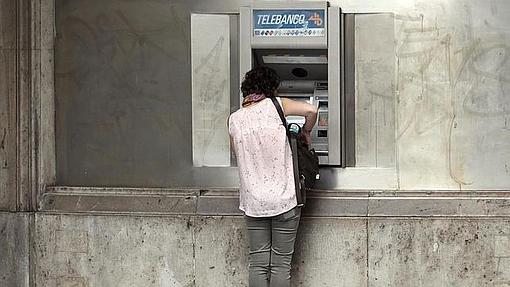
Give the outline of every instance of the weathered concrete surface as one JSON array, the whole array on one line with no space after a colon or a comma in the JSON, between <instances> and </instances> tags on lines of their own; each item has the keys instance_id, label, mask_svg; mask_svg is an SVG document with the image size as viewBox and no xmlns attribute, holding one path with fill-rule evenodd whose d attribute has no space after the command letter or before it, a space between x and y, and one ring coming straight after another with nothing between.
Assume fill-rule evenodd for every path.
<instances>
[{"instance_id":1,"label":"weathered concrete surface","mask_svg":"<svg viewBox=\"0 0 510 287\"><path fill-rule=\"evenodd\" d=\"M39 19L36 19L41 21L39 30L40 34L40 44L41 50L54 50L54 39L56 35L55 26L55 0L40 0L40 12Z\"/></svg>"},{"instance_id":2,"label":"weathered concrete surface","mask_svg":"<svg viewBox=\"0 0 510 287\"><path fill-rule=\"evenodd\" d=\"M55 142L55 118L54 85L54 49L42 49L40 55L40 64L41 68L40 83L40 115L39 146L39 171L38 190L43 191L45 186L54 184L56 179ZM45 45L50 45L46 43L42 43Z\"/></svg>"},{"instance_id":3,"label":"weathered concrete surface","mask_svg":"<svg viewBox=\"0 0 510 287\"><path fill-rule=\"evenodd\" d=\"M38 85L34 88L38 91L39 118L37 120L39 129L38 132L38 170L37 191L43 191L46 186L55 184L56 178L55 141L55 116L54 75L54 39L56 35L54 20L55 20L55 0L40 0L40 14L36 15L39 17L32 21L41 27L38 28L39 35L37 40L41 49L40 58L36 59L40 64L40 77Z\"/></svg>"},{"instance_id":4,"label":"weathered concrete surface","mask_svg":"<svg viewBox=\"0 0 510 287\"><path fill-rule=\"evenodd\" d=\"M36 238L35 255L37 259L36 266L36 286L43 286L143 286L169 286L176 287L193 286L194 263L193 259L194 249L194 240L189 217L84 216L52 215L38 213L35 220L36 224L35 233Z\"/></svg>"},{"instance_id":5,"label":"weathered concrete surface","mask_svg":"<svg viewBox=\"0 0 510 287\"><path fill-rule=\"evenodd\" d=\"M15 75L16 57L16 50L0 49L0 139L0 210L15 210L15 198L14 177L16 166L16 138L13 133L13 127L15 120L15 114L11 111L12 107L15 103L15 87L16 79Z\"/></svg>"},{"instance_id":6,"label":"weathered concrete surface","mask_svg":"<svg viewBox=\"0 0 510 287\"><path fill-rule=\"evenodd\" d=\"M31 219L34 215L25 213L14 213L0 212L0 286L10 287L11 286L28 287L30 274L29 271L29 229Z\"/></svg>"},{"instance_id":7,"label":"weathered concrete surface","mask_svg":"<svg viewBox=\"0 0 510 287\"><path fill-rule=\"evenodd\" d=\"M369 257L369 285L374 287L383 286L434 286L447 286L452 287L459 286L510 286L510 281L510 247L509 243L510 235L510 223L509 219L501 220L438 219L434 220L408 219L370 219L368 227Z\"/></svg>"},{"instance_id":8,"label":"weathered concrete surface","mask_svg":"<svg viewBox=\"0 0 510 287\"><path fill-rule=\"evenodd\" d=\"M0 0L0 7L0 193L0 210L22 210L29 211L37 209L34 205L38 191L42 191L45 185L54 183L55 168L54 151L55 142L54 137L53 53L54 9L53 0L22 1Z\"/></svg>"},{"instance_id":9,"label":"weathered concrete surface","mask_svg":"<svg viewBox=\"0 0 510 287\"><path fill-rule=\"evenodd\" d=\"M16 95L16 50L17 46L16 37L17 24L16 17L16 1L8 0L0 0L0 210L15 210L16 199L14 180L16 165L16 150L15 123L16 115L14 111Z\"/></svg>"},{"instance_id":10,"label":"weathered concrete surface","mask_svg":"<svg viewBox=\"0 0 510 287\"><path fill-rule=\"evenodd\" d=\"M356 167L395 167L396 157L395 123L395 80L396 74L395 43L394 38L395 24L394 15L390 13L380 14L355 15L355 45L356 89L355 93L356 141Z\"/></svg>"},{"instance_id":11,"label":"weathered concrete surface","mask_svg":"<svg viewBox=\"0 0 510 287\"><path fill-rule=\"evenodd\" d=\"M366 220L360 220L323 218L319 219L304 218L301 223L298 235L295 252L292 286L366 286ZM247 286L248 275L247 271L248 241L243 217L198 217L194 224L196 243L195 261L196 267L196 286L216 286L220 287L229 286Z\"/></svg>"},{"instance_id":12,"label":"weathered concrete surface","mask_svg":"<svg viewBox=\"0 0 510 287\"><path fill-rule=\"evenodd\" d=\"M147 217L108 215L94 216L70 215L56 215L37 213L35 224L35 259L37 286L197 286L210 287L247 286L247 267L248 245L243 217ZM300 227L294 263L296 267L293 271L293 286L366 286L366 220L325 218L321 219L304 218Z\"/></svg>"},{"instance_id":13,"label":"weathered concrete surface","mask_svg":"<svg viewBox=\"0 0 510 287\"><path fill-rule=\"evenodd\" d=\"M247 286L247 265L248 247L244 219L238 216L220 217L168 217L103 215L97 216L67 215L55 215L36 213L35 259L37 286L129 286L216 286L227 287ZM344 218L305 218L301 222L295 253L292 286L314 287L323 286L432 286L437 287L468 286L510 286L510 221L506 219L462 219L372 218L366 219Z\"/></svg>"},{"instance_id":14,"label":"weathered concrete surface","mask_svg":"<svg viewBox=\"0 0 510 287\"><path fill-rule=\"evenodd\" d=\"M489 217L510 217L510 191L401 191L347 190L345 191L308 191L307 196L307 203L303 211L304 216L319 217L378 217L382 216L403 217L476 217L480 218ZM237 190L185 190L161 188L64 187L50 187L40 199L40 210L55 213L82 213L86 214L101 213L152 215L227 216L239 216L243 214L239 209L239 196Z\"/></svg>"},{"instance_id":15,"label":"weathered concrete surface","mask_svg":"<svg viewBox=\"0 0 510 287\"><path fill-rule=\"evenodd\" d=\"M398 188L405 190L507 189L510 185L510 135L508 126L510 105L507 95L509 90L509 21L510 1L459 0L401 1L348 0L330 2L341 7L345 13L392 12L395 29L393 39L385 29L370 29L372 15L358 15L357 29L363 35L356 69L364 80L359 82L357 99L361 109L356 117L359 134L360 165L374 166L376 153L383 166L396 166ZM239 6L251 1L197 1L183 3L103 1L58 2L56 19L60 36L57 51L57 109L59 181L63 184L80 185L179 186L209 186L201 178L191 176L191 117L189 44L191 40L188 15L190 11L211 12L237 12ZM390 91L393 82L396 91L393 115ZM142 143L126 140L139 137L152 138L150 142ZM384 98L373 96L374 90L384 91ZM370 180L356 180L363 185L372 186ZM224 182L227 187L237 184L229 179ZM393 49L391 57L381 57L387 52ZM396 142L396 156L390 151ZM389 69L392 61L396 63L394 70Z\"/></svg>"},{"instance_id":16,"label":"weathered concrete surface","mask_svg":"<svg viewBox=\"0 0 510 287\"><path fill-rule=\"evenodd\" d=\"M248 241L243 217L197 217L194 222L195 243L196 286L220 287L229 286L248 286L248 274L246 270L248 262Z\"/></svg>"},{"instance_id":17,"label":"weathered concrete surface","mask_svg":"<svg viewBox=\"0 0 510 287\"><path fill-rule=\"evenodd\" d=\"M349 287L353 286L360 287L367 286L366 273L367 275L367 268L366 264L367 260L366 220L361 219L317 218L303 218L299 229L294 264L292 286L299 286L306 287L313 286L338 287L336 286Z\"/></svg>"},{"instance_id":18,"label":"weathered concrete surface","mask_svg":"<svg viewBox=\"0 0 510 287\"><path fill-rule=\"evenodd\" d=\"M192 74L191 78L192 86L192 134L193 156L193 166L197 167L210 166L230 166L230 142L224 140L229 138L228 128L226 124L230 111L231 74L230 69L230 43L230 16L224 15L191 14L191 66Z\"/></svg>"},{"instance_id":19,"label":"weathered concrete surface","mask_svg":"<svg viewBox=\"0 0 510 287\"><path fill-rule=\"evenodd\" d=\"M398 158L400 173L400 189L508 189L510 182L509 162L510 154L510 134L508 130L508 118L510 114L509 88L510 65L508 61L510 24L508 17L510 2L506 1L437 1L415 1L414 9L399 11L396 16L396 49L398 76L397 82L398 112L397 126Z\"/></svg>"},{"instance_id":20,"label":"weathered concrete surface","mask_svg":"<svg viewBox=\"0 0 510 287\"><path fill-rule=\"evenodd\" d=\"M9 49L16 49L16 33L12 32L16 30L16 1L10 0L0 0L0 50Z\"/></svg>"},{"instance_id":21,"label":"weathered concrete surface","mask_svg":"<svg viewBox=\"0 0 510 287\"><path fill-rule=\"evenodd\" d=\"M80 189L61 187L59 188L53 187L48 189L54 192L47 192L41 197L40 206L41 210L56 212L84 212L88 213L101 212L132 213L172 214L187 215L193 214L197 211L198 199L196 195L198 191L190 190L148 189L118 188L86 188Z\"/></svg>"}]
</instances>

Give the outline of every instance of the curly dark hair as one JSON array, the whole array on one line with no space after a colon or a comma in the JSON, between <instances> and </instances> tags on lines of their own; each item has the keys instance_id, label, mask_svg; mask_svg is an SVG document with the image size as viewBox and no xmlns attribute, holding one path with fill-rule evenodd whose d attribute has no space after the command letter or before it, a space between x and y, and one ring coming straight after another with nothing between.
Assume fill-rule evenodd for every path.
<instances>
[{"instance_id":1,"label":"curly dark hair","mask_svg":"<svg viewBox=\"0 0 510 287\"><path fill-rule=\"evenodd\" d=\"M258 66L247 72L241 85L241 90L244 97L254 93L263 94L267 97L273 97L276 95L274 93L278 87L280 83L280 78L274 69L264 66Z\"/></svg>"}]
</instances>

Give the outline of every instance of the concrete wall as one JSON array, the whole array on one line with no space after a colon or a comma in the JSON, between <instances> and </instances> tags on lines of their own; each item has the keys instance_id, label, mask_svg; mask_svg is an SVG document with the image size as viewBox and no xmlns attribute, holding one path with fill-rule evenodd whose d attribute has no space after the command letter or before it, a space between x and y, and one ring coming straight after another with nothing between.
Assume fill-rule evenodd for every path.
<instances>
[{"instance_id":1,"label":"concrete wall","mask_svg":"<svg viewBox=\"0 0 510 287\"><path fill-rule=\"evenodd\" d=\"M0 210L7 210L14 209L15 203L15 193L11 192L14 188L13 183L16 159L16 139L13 127L15 123L15 119L16 113L12 111L12 107L15 103L16 77L15 73L17 49L15 33L10 32L16 29L16 21L12 14L15 10L15 1L0 1L0 80L0 119Z\"/></svg>"},{"instance_id":2,"label":"concrete wall","mask_svg":"<svg viewBox=\"0 0 510 287\"><path fill-rule=\"evenodd\" d=\"M396 173L394 184L377 187L364 177L360 178L356 188L388 188L406 190L501 190L510 187L510 133L508 128L509 102L507 95L509 82L508 39L510 24L507 19L510 3L503 0L484 1L480 0L386 1L363 0L359 1L331 1L332 5L338 5L347 13L357 13L356 20L356 151L359 168L390 168ZM239 6L250 1L127 2L115 1L91 1L57 2L56 22L59 33L56 65L57 129L58 183L68 185L179 186L208 187L197 170L192 168L191 109L190 12L236 13ZM133 141L138 138L151 138L151 141ZM385 13L382 17L362 13ZM345 171L347 176L358 171Z\"/></svg>"},{"instance_id":3,"label":"concrete wall","mask_svg":"<svg viewBox=\"0 0 510 287\"><path fill-rule=\"evenodd\" d=\"M388 11L394 14L395 29L393 43L381 25L374 25L376 15L358 15L357 20L357 86L357 138L358 158L365 164L376 166L377 155L386 156L394 152L388 137L396 139L396 161L398 172L399 189L405 190L420 189L453 189L460 190L507 189L510 185L510 134L508 128L508 119L510 114L509 87L510 64L508 60L510 24L508 20L510 5L508 1L470 1L466 0L444 1L332 1L344 7L344 11L359 13ZM393 98L387 89L395 90L395 130L385 129L394 118L390 112ZM390 46L394 57L381 57ZM391 59L395 59L395 70L388 69Z\"/></svg>"},{"instance_id":4,"label":"concrete wall","mask_svg":"<svg viewBox=\"0 0 510 287\"><path fill-rule=\"evenodd\" d=\"M417 1L414 7L406 13L399 13L396 17L397 60L398 126L397 132L400 185L401 189L438 188L467 189L508 189L510 182L509 160L510 156L510 135L508 131L509 103L508 91L510 67L508 60L510 23L507 19L510 11L510 4L506 1Z\"/></svg>"},{"instance_id":5,"label":"concrete wall","mask_svg":"<svg viewBox=\"0 0 510 287\"><path fill-rule=\"evenodd\" d=\"M356 167L373 167L396 168L396 143L395 134L396 122L395 117L396 101L395 92L396 70L395 47L395 18L393 13L383 13L379 14L355 14L355 68L356 80L355 101Z\"/></svg>"},{"instance_id":6,"label":"concrete wall","mask_svg":"<svg viewBox=\"0 0 510 287\"><path fill-rule=\"evenodd\" d=\"M30 229L33 219L33 214L21 213L14 213L0 212L0 286L31 286L30 282L32 278L30 271L30 257L34 255L30 251L30 242L31 238Z\"/></svg>"},{"instance_id":7,"label":"concrete wall","mask_svg":"<svg viewBox=\"0 0 510 287\"><path fill-rule=\"evenodd\" d=\"M72 215L37 213L32 226L35 252L31 255L36 286L171 286L175 287L192 286L210 287L247 286L247 242L243 219L239 217L139 216L91 215ZM432 286L510 286L510 221L506 219L469 220L418 218L411 219L371 218L304 218L300 227L294 261L293 286ZM0 218L0 240L10 243L2 246L0 280L3 286L28 286L28 241L23 235L28 234L28 216L1 213Z\"/></svg>"},{"instance_id":8,"label":"concrete wall","mask_svg":"<svg viewBox=\"0 0 510 287\"><path fill-rule=\"evenodd\" d=\"M54 97L54 65L53 61L54 15L54 2L50 0L22 0L18 1L8 0L0 0L0 210L19 210L28 211L36 209L37 196L47 184L55 182L55 151L54 116L55 112Z\"/></svg>"}]
</instances>

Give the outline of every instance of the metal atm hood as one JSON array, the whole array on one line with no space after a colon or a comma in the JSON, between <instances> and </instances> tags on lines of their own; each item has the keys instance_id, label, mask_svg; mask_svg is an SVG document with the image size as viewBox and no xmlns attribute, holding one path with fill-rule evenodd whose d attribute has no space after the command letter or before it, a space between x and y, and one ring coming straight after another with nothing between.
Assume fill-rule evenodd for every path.
<instances>
[{"instance_id":1,"label":"metal atm hood","mask_svg":"<svg viewBox=\"0 0 510 287\"><path fill-rule=\"evenodd\" d=\"M255 2L251 7L240 7L240 31L239 35L240 75L243 75L257 65L263 65L273 68L281 78L282 82L279 93L287 92L289 97L308 97L321 102L323 113L322 121L323 125L317 136L321 138L321 144L325 144L326 159L323 163L332 166L345 166L343 133L345 124L344 118L343 68L341 64L344 53L341 39L342 33L342 18L339 7L330 7L327 2L297 1L295 2ZM305 89L312 82L313 91Z\"/></svg>"}]
</instances>

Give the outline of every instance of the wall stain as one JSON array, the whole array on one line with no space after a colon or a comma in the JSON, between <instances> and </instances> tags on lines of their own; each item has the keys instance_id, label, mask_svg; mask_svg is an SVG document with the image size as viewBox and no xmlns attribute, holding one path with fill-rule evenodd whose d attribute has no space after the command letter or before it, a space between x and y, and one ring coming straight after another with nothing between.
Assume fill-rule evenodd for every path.
<instances>
[{"instance_id":1,"label":"wall stain","mask_svg":"<svg viewBox=\"0 0 510 287\"><path fill-rule=\"evenodd\" d=\"M437 18L427 22L423 15L396 15L395 19L401 23L401 28L397 34L398 43L397 48L397 89L398 101L401 108L399 117L402 122L397 132L397 140L410 132L419 136L437 128L447 128L446 147L447 155L446 159L450 177L459 185L459 189L466 185L471 185L475 182L464 179L464 155L455 152L457 147L455 135L460 134L463 127L458 121L460 114L463 119L470 115L487 119L510 115L510 99L506 96L510 90L510 82L508 62L510 51L504 32L486 33L475 33L470 5L464 5L465 17L464 38L448 27L439 26ZM492 4L493 14L497 14L497 8Z\"/></svg>"},{"instance_id":2,"label":"wall stain","mask_svg":"<svg viewBox=\"0 0 510 287\"><path fill-rule=\"evenodd\" d=\"M198 79L205 79L205 82L199 85L199 89L197 92L199 100L195 108L200 112L196 126L197 131L196 136L196 140L202 148L198 148L195 152L201 151L201 155L195 155L202 162L206 162L206 158L210 152L209 148L215 139L215 135L219 124L226 124L224 115L228 114L229 107L225 105L222 99L224 92L228 87L229 82L227 77L221 74L219 67L223 59L222 55L226 41L225 37L220 36L209 52L206 55L199 59L199 63L193 69L193 75Z\"/></svg>"}]
</instances>

